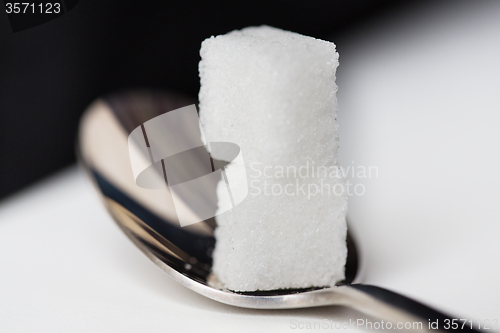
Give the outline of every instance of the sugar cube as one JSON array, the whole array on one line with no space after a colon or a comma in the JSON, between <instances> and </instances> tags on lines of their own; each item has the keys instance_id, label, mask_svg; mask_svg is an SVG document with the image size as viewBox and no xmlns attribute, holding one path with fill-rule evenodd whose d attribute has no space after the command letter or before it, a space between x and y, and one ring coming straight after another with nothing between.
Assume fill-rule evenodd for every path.
<instances>
[{"instance_id":1,"label":"sugar cube","mask_svg":"<svg viewBox=\"0 0 500 333\"><path fill-rule=\"evenodd\" d=\"M344 278L344 268L347 254L346 241L346 223L347 195L344 189L344 179L337 162L338 140L337 124L336 71L338 64L338 54L333 43L266 26L251 27L206 39L202 44L199 68L201 83L199 95L200 120L207 141L236 143L240 147L247 173L249 193L244 201L230 210L217 216L216 244L213 256L213 272L225 288L236 291L249 291L332 286Z\"/></svg>"}]
</instances>

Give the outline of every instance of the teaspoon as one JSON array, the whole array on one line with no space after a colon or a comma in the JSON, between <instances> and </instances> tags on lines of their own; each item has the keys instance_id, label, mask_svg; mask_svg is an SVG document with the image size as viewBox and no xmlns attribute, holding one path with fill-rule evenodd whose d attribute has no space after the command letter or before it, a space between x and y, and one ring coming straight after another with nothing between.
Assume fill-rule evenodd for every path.
<instances>
[{"instance_id":1,"label":"teaspoon","mask_svg":"<svg viewBox=\"0 0 500 333\"><path fill-rule=\"evenodd\" d=\"M79 161L95 186L107 210L118 226L141 251L167 274L182 285L202 295L217 301L234 306L258 309L285 309L337 305L351 307L368 315L394 323L421 323L420 330L457 330L479 332L470 320L456 327L453 317L404 296L376 286L355 283L358 272L358 254L352 237L348 233L348 256L345 269L346 279L333 288L286 289L270 291L236 292L217 287L216 277L211 274L212 260L211 253L215 243L213 232L216 223L213 218L181 228L177 220L170 192L166 190L153 190L140 188L135 184L128 155L128 135L138 126L163 113L193 104L192 100L173 93L144 91L140 92L126 92L103 97L92 104L81 119L77 152ZM438 323L430 328L430 323Z\"/></svg>"}]
</instances>

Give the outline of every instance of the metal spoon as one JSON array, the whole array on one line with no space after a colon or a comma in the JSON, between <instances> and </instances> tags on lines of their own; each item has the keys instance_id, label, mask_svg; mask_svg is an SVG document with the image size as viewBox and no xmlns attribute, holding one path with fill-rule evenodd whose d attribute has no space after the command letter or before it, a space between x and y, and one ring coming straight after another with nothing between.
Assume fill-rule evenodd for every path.
<instances>
[{"instance_id":1,"label":"metal spoon","mask_svg":"<svg viewBox=\"0 0 500 333\"><path fill-rule=\"evenodd\" d=\"M299 290L284 290L245 292L234 292L216 287L216 279L211 273L212 258L211 253L215 243L213 236L215 221L211 219L181 228L177 220L169 190L148 190L136 186L129 162L127 139L130 132L144 122L168 111L192 104L192 100L176 94L144 91L124 93L105 97L92 104L82 118L79 135L78 156L80 163L95 185L108 211L120 228L141 251L166 273L182 285L200 294L217 301L238 307L262 309L280 309L337 305L343 305L392 323L406 323L421 322L423 330L429 330L430 323L438 323L431 328L457 330L455 317L444 314L416 301L379 287L353 283L358 272L358 255L352 238L348 234L348 255L346 267L346 280L333 288L314 288ZM458 330L477 331L469 321L464 324L460 322Z\"/></svg>"}]
</instances>

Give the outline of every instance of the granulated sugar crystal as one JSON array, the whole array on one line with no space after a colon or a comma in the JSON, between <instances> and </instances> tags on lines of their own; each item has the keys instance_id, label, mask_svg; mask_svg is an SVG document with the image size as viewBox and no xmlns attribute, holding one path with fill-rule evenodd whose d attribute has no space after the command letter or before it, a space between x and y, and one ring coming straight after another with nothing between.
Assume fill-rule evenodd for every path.
<instances>
[{"instance_id":1,"label":"granulated sugar crystal","mask_svg":"<svg viewBox=\"0 0 500 333\"><path fill-rule=\"evenodd\" d=\"M347 254L346 241L347 194L344 188L344 178L337 165L338 136L337 125L336 71L338 64L338 54L333 43L266 26L252 27L207 39L202 44L199 68L201 80L200 99L200 119L206 139L210 142L231 142L239 145L246 166L249 193L244 201L230 210L217 216L216 245L213 255L213 272L225 288L236 291L247 291L332 286L344 278L344 268Z\"/></svg>"}]
</instances>

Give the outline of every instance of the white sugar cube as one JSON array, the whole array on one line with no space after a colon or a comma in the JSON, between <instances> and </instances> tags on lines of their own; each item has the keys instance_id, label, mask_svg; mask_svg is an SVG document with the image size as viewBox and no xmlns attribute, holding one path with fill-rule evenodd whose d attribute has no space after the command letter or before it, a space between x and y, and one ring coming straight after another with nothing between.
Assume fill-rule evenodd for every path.
<instances>
[{"instance_id":1,"label":"white sugar cube","mask_svg":"<svg viewBox=\"0 0 500 333\"><path fill-rule=\"evenodd\" d=\"M245 291L332 286L344 278L344 268L347 254L346 241L346 224L347 194L344 188L344 179L337 165L338 136L336 119L337 107L335 75L338 64L338 54L333 43L266 26L252 27L207 39L202 44L200 66L201 87L199 95L201 124L207 141L232 142L240 146L247 173L249 193L244 201L229 211L217 216L216 245L213 256L213 272L226 288L236 291Z\"/></svg>"}]
</instances>

